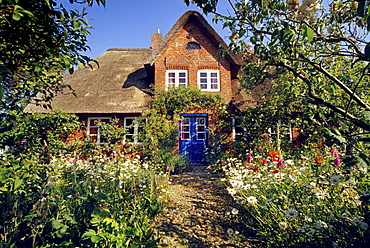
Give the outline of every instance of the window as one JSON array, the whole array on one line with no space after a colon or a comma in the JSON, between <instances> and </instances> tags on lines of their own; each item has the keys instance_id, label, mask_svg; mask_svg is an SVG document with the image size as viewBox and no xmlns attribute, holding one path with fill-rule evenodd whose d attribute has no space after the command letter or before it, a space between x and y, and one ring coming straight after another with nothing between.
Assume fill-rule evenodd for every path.
<instances>
[{"instance_id":1,"label":"window","mask_svg":"<svg viewBox=\"0 0 370 248\"><path fill-rule=\"evenodd\" d=\"M242 119L239 117L235 117L237 118L233 118L233 140L235 141L239 141L244 140L244 138L246 135L246 131L242 124Z\"/></svg>"},{"instance_id":2,"label":"window","mask_svg":"<svg viewBox=\"0 0 370 248\"><path fill-rule=\"evenodd\" d=\"M198 84L201 91L220 91L220 87L219 72L218 70L201 70L203 71L198 71Z\"/></svg>"},{"instance_id":3,"label":"window","mask_svg":"<svg viewBox=\"0 0 370 248\"><path fill-rule=\"evenodd\" d=\"M188 81L187 74L188 74L187 70L167 70L166 73L166 87L167 89L172 87L187 86Z\"/></svg>"},{"instance_id":4,"label":"window","mask_svg":"<svg viewBox=\"0 0 370 248\"><path fill-rule=\"evenodd\" d=\"M141 136L142 134L142 120L138 117L125 117L124 120L124 124L126 131L127 132L125 136L124 143L137 144L141 144L142 142Z\"/></svg>"},{"instance_id":5,"label":"window","mask_svg":"<svg viewBox=\"0 0 370 248\"><path fill-rule=\"evenodd\" d=\"M87 129L87 133L89 140L93 141L96 143L106 143L107 141L104 137L100 132L100 127L97 125L103 125L111 122L111 118L109 117L90 117L88 118Z\"/></svg>"},{"instance_id":6,"label":"window","mask_svg":"<svg viewBox=\"0 0 370 248\"><path fill-rule=\"evenodd\" d=\"M205 140L206 138L206 119L203 117L199 118L196 119L197 125L196 124L197 131L197 140Z\"/></svg>"},{"instance_id":7,"label":"window","mask_svg":"<svg viewBox=\"0 0 370 248\"><path fill-rule=\"evenodd\" d=\"M180 127L181 132L180 134L181 140L190 140L190 118L184 118L181 122L181 129Z\"/></svg>"},{"instance_id":8,"label":"window","mask_svg":"<svg viewBox=\"0 0 370 248\"><path fill-rule=\"evenodd\" d=\"M199 44L195 42L189 42L186 47L186 49L200 49L201 48Z\"/></svg>"}]
</instances>

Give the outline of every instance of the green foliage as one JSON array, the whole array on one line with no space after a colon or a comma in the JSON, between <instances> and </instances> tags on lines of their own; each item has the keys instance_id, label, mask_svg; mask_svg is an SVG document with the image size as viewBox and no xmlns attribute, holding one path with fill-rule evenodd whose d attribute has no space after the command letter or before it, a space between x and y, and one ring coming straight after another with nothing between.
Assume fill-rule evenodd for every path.
<instances>
[{"instance_id":1,"label":"green foliage","mask_svg":"<svg viewBox=\"0 0 370 248\"><path fill-rule=\"evenodd\" d=\"M89 26L87 22L86 13L73 10L69 11L60 4L52 0L44 0L40 1L34 0L3 0L0 4L0 65L1 93L0 108L6 111L14 110L21 111L32 98L38 103L48 108L48 103L55 94L68 86L62 83L62 74L67 71L73 72L74 65L87 63L91 59L80 54L90 48L86 45ZM85 3L92 6L93 2L104 5L106 1L98 0L94 1L90 0L71 0L70 3Z\"/></svg>"},{"instance_id":2,"label":"green foliage","mask_svg":"<svg viewBox=\"0 0 370 248\"><path fill-rule=\"evenodd\" d=\"M0 123L0 147L8 146L12 151L13 155L23 157L32 156L34 155L44 157L46 164L52 155L55 155L61 152L65 152L68 148L65 142L69 136L71 131L79 129L81 124L78 120L77 116L69 114L59 113L58 112L51 114L43 114L39 113L29 114L24 113L12 115L13 113L5 114L3 118L4 122Z\"/></svg>"},{"instance_id":3,"label":"green foliage","mask_svg":"<svg viewBox=\"0 0 370 248\"><path fill-rule=\"evenodd\" d=\"M205 93L189 87L180 87L178 88L173 88L168 90L158 89L154 91L155 96L149 111L144 115L147 120L145 131L144 151L145 155L158 162L170 159L171 161L171 168L177 170L173 167L184 167L185 162L181 158L175 159L179 165L177 166L173 166L174 162L169 158L169 154L173 154L174 157L177 142L178 130L178 123L180 120L180 113L186 113L199 110L212 113L225 112L226 106L220 94Z\"/></svg>"},{"instance_id":4,"label":"green foliage","mask_svg":"<svg viewBox=\"0 0 370 248\"><path fill-rule=\"evenodd\" d=\"M128 160L120 156L110 160L101 158L95 161L77 160L73 157L53 157L49 165L40 164L36 156L29 159L20 159L6 152L1 160L0 175L0 215L2 222L0 229L1 238L0 247L54 247L58 246L81 247L157 247L158 240L154 238L154 233L151 227L153 218L162 208L161 200L167 191L168 174L157 174L150 169L151 165L146 163L141 163L138 159Z\"/></svg>"},{"instance_id":5,"label":"green foliage","mask_svg":"<svg viewBox=\"0 0 370 248\"><path fill-rule=\"evenodd\" d=\"M275 80L276 86L292 93L297 93L298 98L296 102L303 105L316 104L325 114L331 112L341 125L349 127L355 126L363 130L370 131L370 125L363 117L363 113L370 109L368 102L368 52L367 32L369 28L369 1L333 1L327 5L323 5L319 2L304 1L300 2L295 0L247 1L241 1L230 2L233 11L228 15L219 14L213 9L215 22L223 22L223 26L231 31L229 50L242 56L245 61L243 81L245 87L250 88L270 82L268 78ZM201 8L205 7L204 13L210 12L207 6L217 3L217 1L198 1L193 1Z\"/></svg>"},{"instance_id":6,"label":"green foliage","mask_svg":"<svg viewBox=\"0 0 370 248\"><path fill-rule=\"evenodd\" d=\"M252 162L247 164L239 159L230 158L217 164L218 168L222 168L225 178L227 189L237 203L239 208L247 211L251 215L240 215L239 220L249 226L255 228L258 240L264 243L264 247L366 247L369 243L369 196L370 184L367 170L357 165L348 170L336 166L335 158L329 150L307 149L298 156L291 157L285 155L283 164L276 163L274 160L276 152L254 154Z\"/></svg>"}]
</instances>

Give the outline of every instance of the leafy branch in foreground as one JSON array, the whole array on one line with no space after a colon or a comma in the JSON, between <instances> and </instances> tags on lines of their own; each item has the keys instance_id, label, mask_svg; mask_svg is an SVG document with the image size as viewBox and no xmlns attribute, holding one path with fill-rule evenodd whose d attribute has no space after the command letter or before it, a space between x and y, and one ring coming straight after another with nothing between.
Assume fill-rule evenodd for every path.
<instances>
[{"instance_id":1,"label":"leafy branch in foreground","mask_svg":"<svg viewBox=\"0 0 370 248\"><path fill-rule=\"evenodd\" d=\"M368 1L330 1L329 5L316 0L305 0L301 2L297 0L245 1L229 1L233 13L224 16L216 11L217 0L192 0L206 13L215 13L214 22L223 22L224 28L228 28L231 32L229 50L242 56L244 60L250 62L243 67L245 74L243 80L246 88L250 88L265 82L267 78L274 78L278 83L280 79L291 78L290 82L283 79L279 87L293 87L300 92L313 104L326 107L343 120L366 131L370 131L370 122L367 114L370 109L368 89L369 74L370 46L366 39L369 28ZM258 57L253 61L251 57ZM190 1L185 1L188 5Z\"/></svg>"}]
</instances>

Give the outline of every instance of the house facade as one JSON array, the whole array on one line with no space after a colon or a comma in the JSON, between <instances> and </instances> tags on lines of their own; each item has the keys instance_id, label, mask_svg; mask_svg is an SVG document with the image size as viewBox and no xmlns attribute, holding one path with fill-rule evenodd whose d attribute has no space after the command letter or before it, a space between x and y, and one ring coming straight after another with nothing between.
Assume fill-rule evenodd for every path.
<instances>
[{"instance_id":1,"label":"house facade","mask_svg":"<svg viewBox=\"0 0 370 248\"><path fill-rule=\"evenodd\" d=\"M95 59L99 64L91 63L92 69L88 67L84 68L64 77L64 82L72 87L75 92L62 92L55 97L51 103L52 109L75 114L86 124L86 134L89 139L98 142L102 142L97 121L109 122L115 117L120 119L120 124L128 128L131 143L137 144L141 142L135 138L139 128L135 120L147 110L152 97L148 90L152 86L168 89L172 87L193 87L205 92L209 92L222 95L226 101L231 103L240 108L256 102L251 95L239 93L238 81L237 77L241 66L238 57L231 55L220 56L219 49L228 47L220 37L199 12L189 11L182 15L164 38L161 33L152 34L152 43L150 48L134 49L110 49ZM179 152L193 162L202 162L207 144L207 127L212 120L207 113L199 110L196 112L182 113L182 120L179 126ZM49 110L30 104L24 111L46 112Z\"/></svg>"}]
</instances>

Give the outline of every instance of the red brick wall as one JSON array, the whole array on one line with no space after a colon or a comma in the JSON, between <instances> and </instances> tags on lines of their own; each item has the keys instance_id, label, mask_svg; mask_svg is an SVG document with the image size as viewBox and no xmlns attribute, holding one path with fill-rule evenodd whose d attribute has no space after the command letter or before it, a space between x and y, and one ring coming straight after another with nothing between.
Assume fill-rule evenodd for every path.
<instances>
[{"instance_id":1,"label":"red brick wall","mask_svg":"<svg viewBox=\"0 0 370 248\"><path fill-rule=\"evenodd\" d=\"M224 58L217 53L218 45L212 42L204 28L196 23L195 21L188 21L185 25L169 43L160 56L155 60L155 85L161 87L165 88L166 70L188 70L188 86L198 88L198 83L197 74L198 70L206 69L219 70L220 72L220 93L224 96L225 100L230 101L232 98L230 64L228 60ZM190 42L197 42L201 47L201 49L186 49L186 45Z\"/></svg>"}]
</instances>

